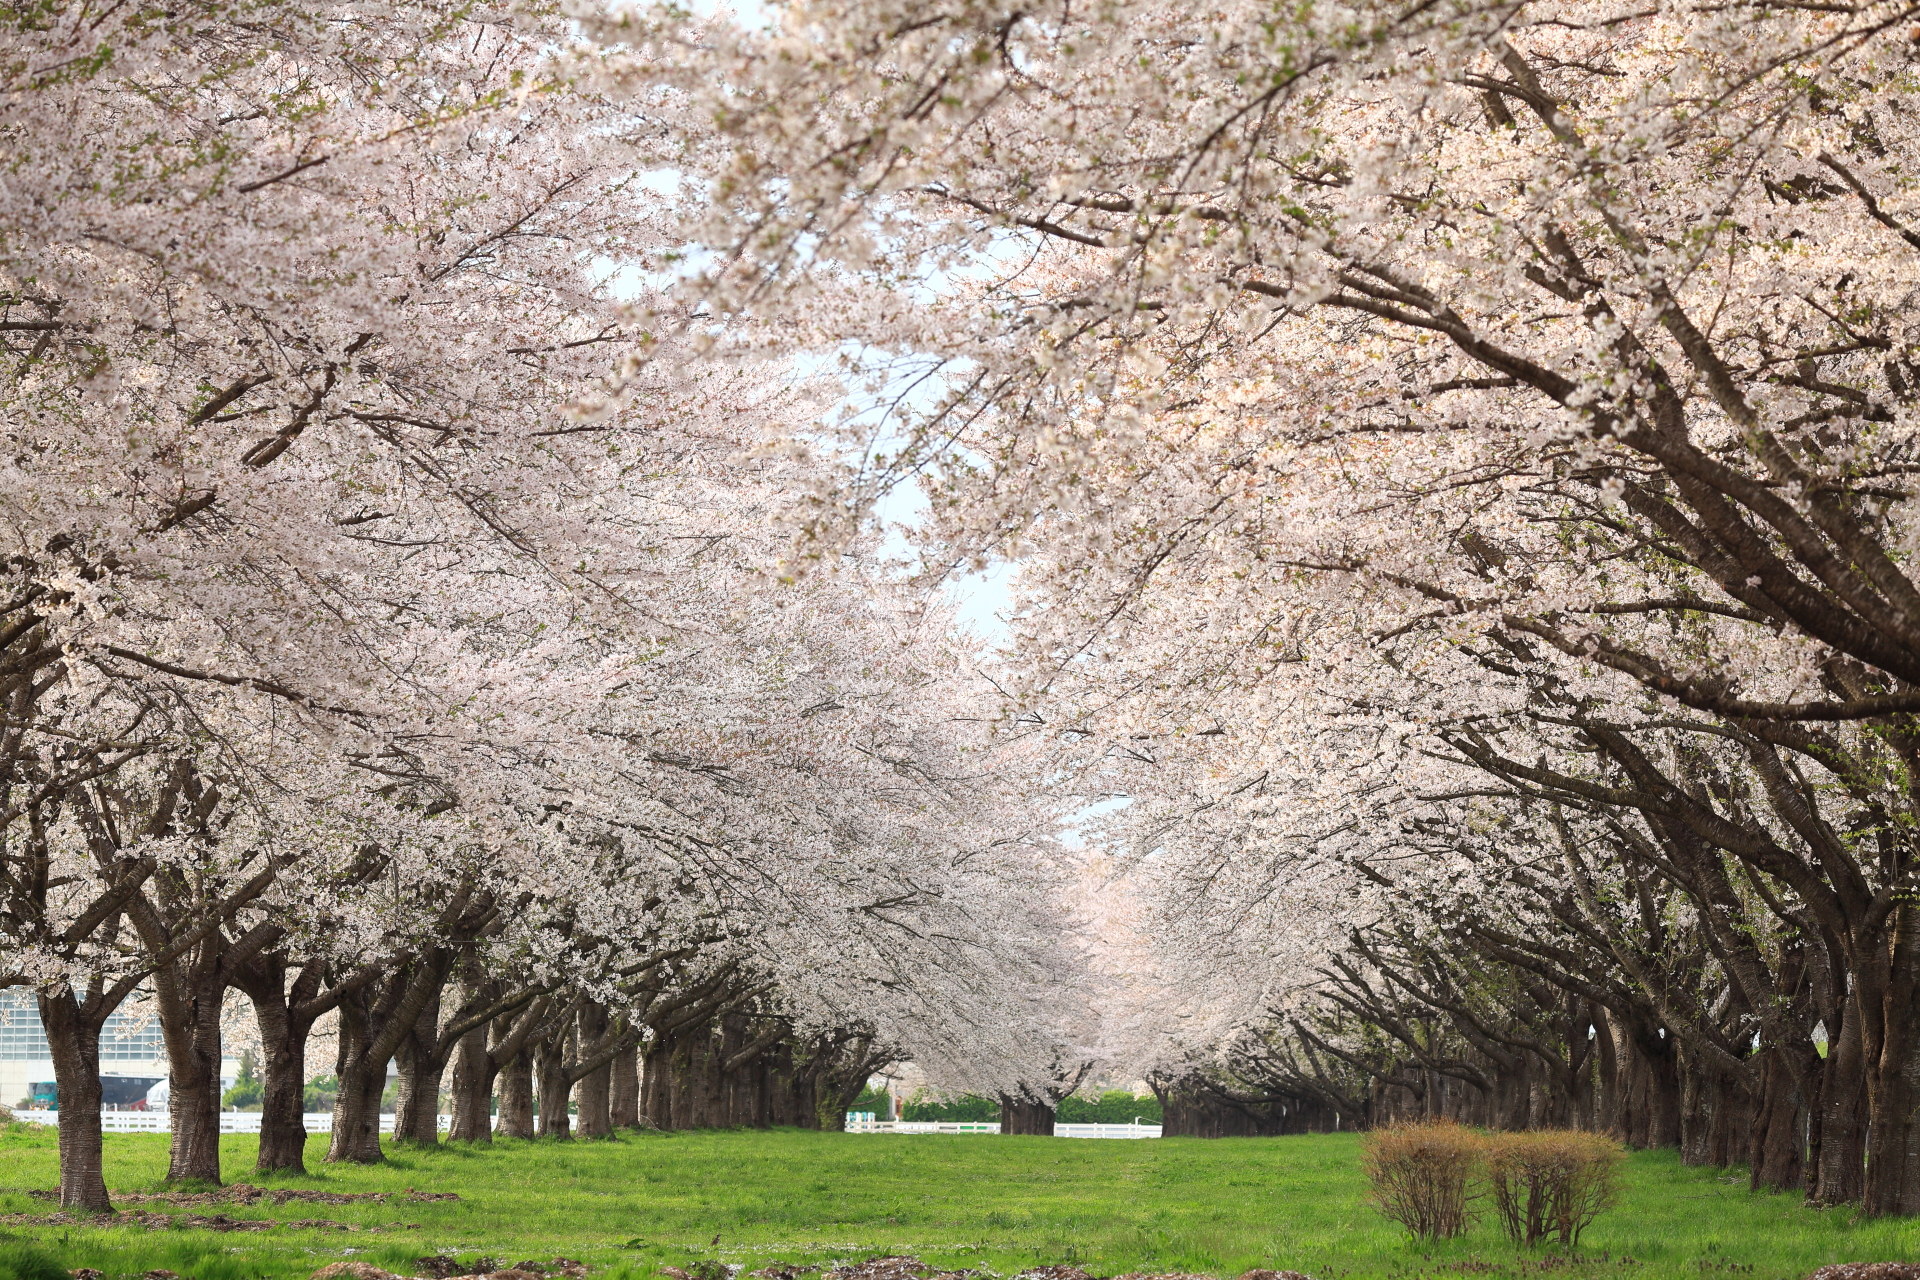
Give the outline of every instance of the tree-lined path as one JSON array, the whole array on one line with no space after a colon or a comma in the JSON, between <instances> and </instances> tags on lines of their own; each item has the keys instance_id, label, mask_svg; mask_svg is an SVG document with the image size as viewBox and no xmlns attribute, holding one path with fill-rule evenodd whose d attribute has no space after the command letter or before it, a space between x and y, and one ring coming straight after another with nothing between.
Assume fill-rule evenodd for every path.
<instances>
[{"instance_id":1,"label":"tree-lined path","mask_svg":"<svg viewBox=\"0 0 1920 1280\"><path fill-rule=\"evenodd\" d=\"M791 0L734 16L668 3L187 1L164 9L84 0L0 14L0 985L32 993L60 1094L60 1205L105 1213L101 1034L115 1014L152 1017L166 1043L172 1182L209 1185L239 1173L218 1133L219 1068L241 1007L263 1071L258 1176L302 1174L304 1084L331 1074L330 1166L365 1166L435 1145L443 1091L463 1153L503 1132L567 1142L637 1129L832 1128L875 1072L909 1063L933 1088L993 1098L1008 1133L1042 1134L1073 1091L1146 1081L1176 1135L1307 1135L1441 1116L1499 1130L1582 1128L1848 1214L1920 1217L1920 160L1920 9L1902 0L1359 0L1353 3ZM959 626L951 588L982 574L1007 589L1003 637ZM394 1080L395 1142L377 1131Z\"/></svg>"}]
</instances>

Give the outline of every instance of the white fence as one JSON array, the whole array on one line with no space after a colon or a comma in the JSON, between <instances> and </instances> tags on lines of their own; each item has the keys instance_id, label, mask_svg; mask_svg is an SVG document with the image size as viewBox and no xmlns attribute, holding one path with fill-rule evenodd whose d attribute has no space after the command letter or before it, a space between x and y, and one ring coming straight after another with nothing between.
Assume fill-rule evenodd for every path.
<instances>
[{"instance_id":1,"label":"white fence","mask_svg":"<svg viewBox=\"0 0 1920 1280\"><path fill-rule=\"evenodd\" d=\"M999 1134L1001 1127L998 1122L930 1122L882 1121L868 1113L849 1113L846 1126L847 1132L862 1133L923 1134L944 1133L975 1134ZM1056 1123L1053 1136L1071 1138L1118 1139L1160 1138L1163 1126L1140 1124L1084 1124Z\"/></svg>"},{"instance_id":2,"label":"white fence","mask_svg":"<svg viewBox=\"0 0 1920 1280\"><path fill-rule=\"evenodd\" d=\"M882 1121L867 1113L848 1113L846 1130L855 1133L927 1134L942 1133L973 1134L999 1134L1001 1126L996 1122L924 1122ZM1069 1138L1115 1139L1161 1138L1162 1126L1139 1124L1057 1124L1053 1136ZM102 1128L107 1132L169 1132L171 1118L166 1110L102 1111ZM258 1133L262 1122L259 1112L221 1112L222 1133ZM308 1113L303 1116L306 1132L311 1134L332 1132L332 1113ZM59 1123L59 1111L21 1110L13 1113L17 1120L50 1125ZM395 1117L389 1113L380 1116L380 1132L392 1133ZM450 1129L451 1116L441 1114L438 1127L443 1131Z\"/></svg>"},{"instance_id":3,"label":"white fence","mask_svg":"<svg viewBox=\"0 0 1920 1280\"><path fill-rule=\"evenodd\" d=\"M1162 1125L1132 1124L1066 1124L1056 1123L1054 1133L1058 1137L1108 1139L1130 1139L1161 1138L1163 1129Z\"/></svg>"},{"instance_id":4,"label":"white fence","mask_svg":"<svg viewBox=\"0 0 1920 1280\"><path fill-rule=\"evenodd\" d=\"M999 1122L918 1122L879 1120L870 1113L847 1113L846 1132L870 1133L930 1134L935 1133L1000 1133Z\"/></svg>"}]
</instances>

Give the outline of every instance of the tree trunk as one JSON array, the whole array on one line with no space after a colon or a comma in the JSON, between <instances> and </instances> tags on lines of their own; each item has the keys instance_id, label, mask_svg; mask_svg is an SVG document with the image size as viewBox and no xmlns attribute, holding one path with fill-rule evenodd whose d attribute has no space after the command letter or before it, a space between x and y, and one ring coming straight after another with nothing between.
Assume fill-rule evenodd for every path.
<instances>
[{"instance_id":1,"label":"tree trunk","mask_svg":"<svg viewBox=\"0 0 1920 1280\"><path fill-rule=\"evenodd\" d=\"M1710 1147L1713 1100L1718 1081L1708 1073L1696 1070L1683 1070L1681 1074L1681 1132L1680 1153L1681 1163L1689 1165L1707 1165L1712 1163Z\"/></svg>"},{"instance_id":2,"label":"tree trunk","mask_svg":"<svg viewBox=\"0 0 1920 1280\"><path fill-rule=\"evenodd\" d=\"M1708 1162L1724 1169L1744 1162L1748 1157L1747 1140L1755 1129L1758 1118L1750 1089L1742 1079L1718 1077L1710 1096L1709 1132L1707 1146Z\"/></svg>"},{"instance_id":3,"label":"tree trunk","mask_svg":"<svg viewBox=\"0 0 1920 1280\"><path fill-rule=\"evenodd\" d=\"M1045 1102L1002 1096L1000 1112L1001 1133L1050 1136L1055 1132L1055 1108Z\"/></svg>"},{"instance_id":4,"label":"tree trunk","mask_svg":"<svg viewBox=\"0 0 1920 1280\"><path fill-rule=\"evenodd\" d=\"M112 1209L103 1174L99 1044L101 1019L86 1017L70 989L57 995L39 994L39 1008L54 1067L60 1114L57 1137L60 1166L59 1201L61 1209L106 1212Z\"/></svg>"},{"instance_id":5,"label":"tree trunk","mask_svg":"<svg viewBox=\"0 0 1920 1280\"><path fill-rule=\"evenodd\" d=\"M449 1140L484 1144L492 1142L492 1097L497 1068L487 1046L489 1027L480 1025L461 1037L455 1053L451 1089L452 1098Z\"/></svg>"},{"instance_id":6,"label":"tree trunk","mask_svg":"<svg viewBox=\"0 0 1920 1280\"><path fill-rule=\"evenodd\" d=\"M339 1050L336 1070L338 1082L333 1128L326 1161L330 1163L378 1163L384 1158L379 1143L379 1123L381 1100L387 1078L387 1061L372 1054L365 993L356 991L339 1004Z\"/></svg>"},{"instance_id":7,"label":"tree trunk","mask_svg":"<svg viewBox=\"0 0 1920 1280\"><path fill-rule=\"evenodd\" d=\"M640 1085L640 1107L643 1126L659 1130L671 1129L671 1069L672 1043L667 1037L657 1034L641 1054Z\"/></svg>"},{"instance_id":8,"label":"tree trunk","mask_svg":"<svg viewBox=\"0 0 1920 1280\"><path fill-rule=\"evenodd\" d=\"M262 1045L261 1064L263 1092L260 1139L256 1168L257 1173L305 1173L304 1148L307 1136L304 1121L305 1052L310 1023L290 1012L278 981L270 989L264 988L251 995Z\"/></svg>"},{"instance_id":9,"label":"tree trunk","mask_svg":"<svg viewBox=\"0 0 1920 1280\"><path fill-rule=\"evenodd\" d=\"M564 1029L536 1043L534 1059L538 1077L539 1099L538 1132L541 1137L564 1141L571 1140L571 1125L568 1107L572 1084L566 1065L565 1042L567 1037Z\"/></svg>"},{"instance_id":10,"label":"tree trunk","mask_svg":"<svg viewBox=\"0 0 1920 1280\"><path fill-rule=\"evenodd\" d=\"M718 1061L718 1036L716 1027L709 1024L694 1029L681 1038L681 1055L677 1062L676 1099L676 1127L685 1130L724 1127L723 1088Z\"/></svg>"},{"instance_id":11,"label":"tree trunk","mask_svg":"<svg viewBox=\"0 0 1920 1280\"><path fill-rule=\"evenodd\" d=\"M424 953L394 968L379 980L345 994L338 1003L340 1033L338 1067L339 1086L334 1134L327 1157L328 1162L376 1163L384 1159L379 1142L379 1109L389 1066L402 1043L422 1025L437 1026L437 1011L450 960L450 952L444 948ZM438 1074L434 1074L428 1096L422 1099L430 1114L437 1109Z\"/></svg>"},{"instance_id":12,"label":"tree trunk","mask_svg":"<svg viewBox=\"0 0 1920 1280\"><path fill-rule=\"evenodd\" d=\"M1786 1050L1770 1051L1764 1068L1748 1157L1751 1189L1781 1190L1800 1189L1804 1180L1804 1159L1802 1133L1805 1126L1805 1111L1801 1089L1786 1061Z\"/></svg>"},{"instance_id":13,"label":"tree trunk","mask_svg":"<svg viewBox=\"0 0 1920 1280\"><path fill-rule=\"evenodd\" d=\"M612 1132L611 1097L612 1065L608 1061L579 1077L577 1099L580 1136L590 1139L610 1137ZM577 1018L577 1054L584 1056L599 1048L610 1029L610 1020L604 1005L590 1001L582 1005Z\"/></svg>"},{"instance_id":14,"label":"tree trunk","mask_svg":"<svg viewBox=\"0 0 1920 1280\"><path fill-rule=\"evenodd\" d=\"M1866 1215L1874 1217L1920 1213L1920 1124L1916 1124L1915 1109L1920 1100L1920 1011L1915 999L1920 993L1920 908L1904 904L1894 909L1888 958L1872 1013L1877 1016L1877 1051L1869 1060L1867 1161L1862 1202Z\"/></svg>"},{"instance_id":15,"label":"tree trunk","mask_svg":"<svg viewBox=\"0 0 1920 1280\"><path fill-rule=\"evenodd\" d=\"M1839 1028L1831 1034L1828 1057L1822 1065L1818 1106L1817 1142L1808 1199L1814 1204L1828 1206L1857 1202L1863 1194L1864 1182L1866 1112L1864 1078L1865 1049L1857 1000L1849 997Z\"/></svg>"},{"instance_id":16,"label":"tree trunk","mask_svg":"<svg viewBox=\"0 0 1920 1280\"><path fill-rule=\"evenodd\" d=\"M398 1080L393 1141L398 1144L428 1147L437 1145L440 1085L444 1075L445 1059L439 1052L437 1033L441 1009L441 996L436 992L423 1006L416 1018L413 1027L400 1042L396 1057Z\"/></svg>"},{"instance_id":17,"label":"tree trunk","mask_svg":"<svg viewBox=\"0 0 1920 1280\"><path fill-rule=\"evenodd\" d=\"M220 1067L222 1055L221 1015L226 983L221 977L190 969L175 975L156 975L156 985L163 993L157 1001L169 1065L169 1108L171 1135L168 1181L220 1184Z\"/></svg>"},{"instance_id":18,"label":"tree trunk","mask_svg":"<svg viewBox=\"0 0 1920 1280\"><path fill-rule=\"evenodd\" d=\"M610 1089L610 1122L615 1129L637 1129L641 1127L641 1095L639 1071L639 1048L635 1045L624 1049L616 1055L611 1064Z\"/></svg>"},{"instance_id":19,"label":"tree trunk","mask_svg":"<svg viewBox=\"0 0 1920 1280\"><path fill-rule=\"evenodd\" d=\"M497 1132L499 1136L527 1139L535 1137L532 1055L530 1050L522 1050L501 1067L499 1075L499 1111Z\"/></svg>"},{"instance_id":20,"label":"tree trunk","mask_svg":"<svg viewBox=\"0 0 1920 1280\"><path fill-rule=\"evenodd\" d=\"M1645 1114L1645 1145L1649 1147L1678 1147L1681 1139L1681 1090L1677 1058L1672 1040L1652 1028L1635 1037L1634 1046L1644 1072L1642 1083Z\"/></svg>"},{"instance_id":21,"label":"tree trunk","mask_svg":"<svg viewBox=\"0 0 1920 1280\"><path fill-rule=\"evenodd\" d=\"M1590 1008L1595 1032L1595 1047L1597 1062L1597 1093L1594 1126L1596 1130L1623 1139L1625 1131L1618 1057L1612 1018L1607 1010L1596 1004Z\"/></svg>"}]
</instances>

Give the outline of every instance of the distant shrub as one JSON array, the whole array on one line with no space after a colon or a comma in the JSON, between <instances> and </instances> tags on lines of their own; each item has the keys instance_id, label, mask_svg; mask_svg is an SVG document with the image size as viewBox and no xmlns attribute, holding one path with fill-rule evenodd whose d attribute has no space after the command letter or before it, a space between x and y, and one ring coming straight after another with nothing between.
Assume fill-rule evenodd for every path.
<instances>
[{"instance_id":1,"label":"distant shrub","mask_svg":"<svg viewBox=\"0 0 1920 1280\"><path fill-rule=\"evenodd\" d=\"M1625 1153L1619 1143L1601 1135L1576 1130L1491 1134L1483 1140L1485 1173L1492 1202L1507 1234L1517 1243L1530 1246L1552 1237L1567 1248L1575 1247L1583 1230L1617 1199L1619 1169Z\"/></svg>"},{"instance_id":2,"label":"distant shrub","mask_svg":"<svg viewBox=\"0 0 1920 1280\"><path fill-rule=\"evenodd\" d=\"M1056 1119L1062 1123L1129 1124L1137 1118L1144 1124L1162 1124L1162 1109L1158 1098L1151 1094L1137 1095L1125 1090L1106 1090L1093 1099L1072 1095L1061 1100L1056 1109Z\"/></svg>"},{"instance_id":3,"label":"distant shrub","mask_svg":"<svg viewBox=\"0 0 1920 1280\"><path fill-rule=\"evenodd\" d=\"M223 1109L250 1111L261 1110L264 1095L264 1085L258 1075L255 1057L249 1048L241 1052L235 1083L223 1092L221 1102Z\"/></svg>"},{"instance_id":4,"label":"distant shrub","mask_svg":"<svg viewBox=\"0 0 1920 1280\"><path fill-rule=\"evenodd\" d=\"M338 1081L336 1076L329 1074L315 1077L303 1087L303 1111L307 1113L321 1113L333 1111L338 1089Z\"/></svg>"},{"instance_id":5,"label":"distant shrub","mask_svg":"<svg viewBox=\"0 0 1920 1280\"><path fill-rule=\"evenodd\" d=\"M1373 1202L1383 1215L1403 1225L1417 1238L1435 1240L1460 1236L1469 1225L1482 1139L1472 1131L1448 1120L1394 1126L1369 1133L1363 1148L1363 1164L1372 1189Z\"/></svg>"},{"instance_id":6,"label":"distant shrub","mask_svg":"<svg viewBox=\"0 0 1920 1280\"><path fill-rule=\"evenodd\" d=\"M902 1102L902 1119L913 1122L970 1122L997 1121L999 1117L999 1104L997 1100L975 1095L964 1095L942 1098L922 1093L917 1093Z\"/></svg>"}]
</instances>

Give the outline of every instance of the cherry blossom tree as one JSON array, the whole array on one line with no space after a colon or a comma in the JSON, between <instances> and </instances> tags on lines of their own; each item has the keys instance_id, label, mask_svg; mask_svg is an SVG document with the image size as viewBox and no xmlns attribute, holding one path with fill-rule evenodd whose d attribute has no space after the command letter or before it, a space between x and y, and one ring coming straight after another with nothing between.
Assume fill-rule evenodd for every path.
<instances>
[{"instance_id":1,"label":"cherry blossom tree","mask_svg":"<svg viewBox=\"0 0 1920 1280\"><path fill-rule=\"evenodd\" d=\"M263 1169L300 1167L299 1087L315 1022L336 1021L341 1089L329 1159L378 1160L377 1107L392 1062L402 1072L401 1141L430 1142L445 1068L462 1061L467 1133L495 1083L530 1102L535 1061L551 1127L577 1087L597 1133L617 1091L632 1122L642 1102L632 1054L742 1017L762 1020L722 1061L779 1050L825 1102L849 1093L882 1056L991 1053L1020 1035L999 994L1038 973L1050 939L1027 902L1045 894L1052 815L1040 790L1011 785L971 651L894 584L865 543L794 582L767 513L823 488L821 456L800 438L828 404L823 384L702 323L668 286L679 253L650 175L679 141L552 62L570 29L551 8L414 5L370 15L271 4L151 12L87 6L6 19L3 93L13 169L0 245L0 331L7 357L0 506L7 514L4 898L1 982L33 985L60 1065L63 1205L107 1209L99 1157L97 1039L106 1016L144 985L154 996L175 1078L175 1177L217 1179L218 1009L231 986L252 998L268 1050Z\"/></svg>"},{"instance_id":2,"label":"cherry blossom tree","mask_svg":"<svg viewBox=\"0 0 1920 1280\"><path fill-rule=\"evenodd\" d=\"M1625 6L1609 3L1196 12L1150 1L1103 9L966 7L909 14L887 3L786 4L753 29L641 9L588 24L609 49L601 83L674 101L714 126L689 152L689 228L710 248L709 305L754 322L778 316L813 350L862 345L936 389L888 413L810 534L830 546L891 486L924 484L935 562L1018 561L1024 582L1018 699L1081 757L1111 762L1140 859L1191 962L1226 932L1247 960L1193 1045L1280 1056L1333 1102L1359 1077L1409 1090L1413 1072L1598 1072L1584 1046L1618 1052L1649 1102L1650 1135L1718 1160L1744 1109L1806 1116L1808 1194L1882 1213L1920 1211L1910 956L1914 587L1902 565L1911 541L1913 143L1903 110L1914 13L1901 6ZM1430 1048L1412 1017L1444 1024L1455 1048ZM1755 1165L1791 1184L1795 1158L1776 1150ZM1502 965L1492 985L1462 985L1463 965Z\"/></svg>"}]
</instances>

